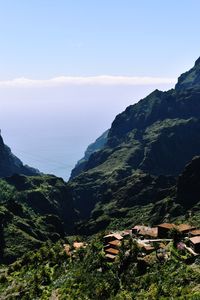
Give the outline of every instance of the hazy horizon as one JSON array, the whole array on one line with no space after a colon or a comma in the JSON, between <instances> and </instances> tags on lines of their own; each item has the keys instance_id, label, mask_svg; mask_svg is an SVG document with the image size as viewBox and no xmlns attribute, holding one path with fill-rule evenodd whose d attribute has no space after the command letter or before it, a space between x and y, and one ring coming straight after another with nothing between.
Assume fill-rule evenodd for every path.
<instances>
[{"instance_id":1,"label":"hazy horizon","mask_svg":"<svg viewBox=\"0 0 200 300\"><path fill-rule=\"evenodd\" d=\"M81 86L53 87L49 94L49 88L17 88L17 95L16 88L8 89L0 89L1 107L0 115L2 135L5 143L10 147L13 153L21 159L24 163L36 168L45 173L51 173L64 178L66 180L69 176L72 169L76 163L83 155L88 145L92 142L107 129L110 128L112 122L116 115L124 110L127 106L136 102L158 87L162 89L166 89L170 87L169 83L164 85L124 86Z\"/></svg>"}]
</instances>

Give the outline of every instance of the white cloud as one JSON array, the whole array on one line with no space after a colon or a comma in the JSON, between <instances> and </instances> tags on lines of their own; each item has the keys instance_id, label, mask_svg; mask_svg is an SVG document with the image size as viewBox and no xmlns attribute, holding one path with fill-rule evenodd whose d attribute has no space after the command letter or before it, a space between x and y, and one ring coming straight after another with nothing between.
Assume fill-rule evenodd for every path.
<instances>
[{"instance_id":1,"label":"white cloud","mask_svg":"<svg viewBox=\"0 0 200 300\"><path fill-rule=\"evenodd\" d=\"M15 87L50 87L78 85L86 86L91 85L122 85L133 86L138 85L171 84L175 84L177 79L173 78L147 77L116 76L106 75L101 75L99 76L76 77L74 76L62 76L49 79L40 80L34 79L23 78L18 78L11 80L4 80L0 81L0 87L10 87L8 88Z\"/></svg>"}]
</instances>

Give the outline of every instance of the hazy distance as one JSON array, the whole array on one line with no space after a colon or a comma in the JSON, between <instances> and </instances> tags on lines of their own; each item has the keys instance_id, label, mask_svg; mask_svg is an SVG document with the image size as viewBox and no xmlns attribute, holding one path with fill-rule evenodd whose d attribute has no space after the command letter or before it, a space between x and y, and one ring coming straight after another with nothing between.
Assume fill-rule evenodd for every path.
<instances>
[{"instance_id":1,"label":"hazy distance","mask_svg":"<svg viewBox=\"0 0 200 300\"><path fill-rule=\"evenodd\" d=\"M6 144L10 146L12 150L24 163L37 168L44 173L51 173L66 179L69 177L71 170L77 161L82 157L87 146L109 127L115 116L122 111L129 105L134 103L158 87L161 89L169 89L174 84L146 85L131 86L123 85L118 86L92 85L77 85L53 87L32 87L0 88L0 104L1 106L0 115L2 135Z\"/></svg>"}]
</instances>

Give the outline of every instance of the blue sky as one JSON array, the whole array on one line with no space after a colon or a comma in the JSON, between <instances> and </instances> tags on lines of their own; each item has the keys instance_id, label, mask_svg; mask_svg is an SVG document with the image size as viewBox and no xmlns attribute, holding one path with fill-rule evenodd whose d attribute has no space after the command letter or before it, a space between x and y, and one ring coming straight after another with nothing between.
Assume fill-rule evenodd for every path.
<instances>
[{"instance_id":1,"label":"blue sky","mask_svg":"<svg viewBox=\"0 0 200 300\"><path fill-rule=\"evenodd\" d=\"M200 0L78 0L0 0L0 79L3 80L24 77L39 79L44 79L63 75L67 76L112 75L141 76L173 77L178 75L180 71L188 68L200 54L199 26L200 21L199 17L200 5Z\"/></svg>"},{"instance_id":2,"label":"blue sky","mask_svg":"<svg viewBox=\"0 0 200 300\"><path fill-rule=\"evenodd\" d=\"M193 66L194 62L200 55L200 20L199 16L200 6L200 0L64 0L0 0L0 126L5 141L23 162L38 168L43 172L51 173L68 178L71 169L82 156L87 145L93 141L105 130L110 127L113 120L117 114L124 110L127 106L136 102L155 89L166 90L173 87L179 75Z\"/></svg>"}]
</instances>

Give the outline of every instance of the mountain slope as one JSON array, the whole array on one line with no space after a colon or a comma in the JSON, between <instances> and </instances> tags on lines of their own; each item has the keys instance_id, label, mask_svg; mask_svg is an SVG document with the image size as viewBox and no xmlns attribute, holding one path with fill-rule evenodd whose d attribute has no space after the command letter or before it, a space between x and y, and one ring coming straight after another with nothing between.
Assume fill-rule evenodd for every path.
<instances>
[{"instance_id":1,"label":"mountain slope","mask_svg":"<svg viewBox=\"0 0 200 300\"><path fill-rule=\"evenodd\" d=\"M137 224L155 225L164 222L188 222L193 225L199 227L200 217L200 173L199 169L200 165L200 156L193 159L184 169L178 178L162 176L155 176L139 171L130 176L109 185L109 189L103 193L102 199L92 208L89 217L78 225L78 229L81 234L90 234L98 232L101 230L110 229L118 230L131 227Z\"/></svg>"},{"instance_id":2,"label":"mountain slope","mask_svg":"<svg viewBox=\"0 0 200 300\"><path fill-rule=\"evenodd\" d=\"M73 207L73 203L70 195L70 191L65 182L60 178L53 176L46 175L36 176L28 176L16 175L4 179L0 179L0 263L9 263L22 255L23 253L40 247L42 243L48 240L55 241L65 236L65 235L73 232L74 225L77 215Z\"/></svg>"},{"instance_id":3,"label":"mountain slope","mask_svg":"<svg viewBox=\"0 0 200 300\"><path fill-rule=\"evenodd\" d=\"M92 218L94 212L99 216L104 216L106 222L106 214L97 212L98 208L103 212L110 209L113 210L116 204L113 195L120 195L121 189L124 189L125 193L129 191L129 198L133 198L130 206L133 207L139 204L137 199L133 197L135 182L141 178L141 174L145 174L157 178L162 175L167 183L168 176L178 176L183 170L185 165L191 161L193 157L200 154L200 59L198 59L193 68L184 75L180 76L177 84L175 88L166 92L156 90L144 99L135 104L130 106L115 118L109 131L106 143L102 149L90 155L80 174L69 183L72 189L75 206L79 211L82 219ZM142 205L145 198L148 199L148 203L154 203L154 196L148 198L144 195L139 201ZM127 181L129 186L133 186L133 192L126 187L126 183L121 187L121 182ZM144 185L148 190L149 181ZM157 194L156 188L154 193Z\"/></svg>"}]
</instances>

